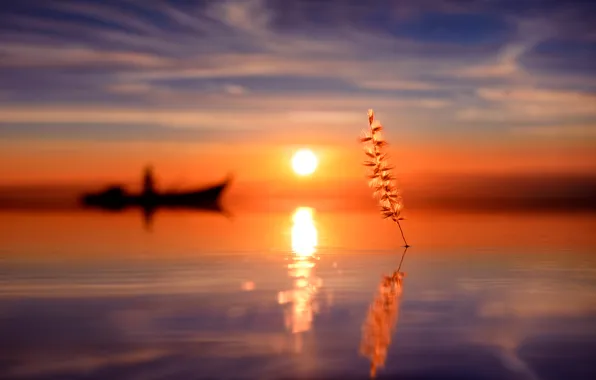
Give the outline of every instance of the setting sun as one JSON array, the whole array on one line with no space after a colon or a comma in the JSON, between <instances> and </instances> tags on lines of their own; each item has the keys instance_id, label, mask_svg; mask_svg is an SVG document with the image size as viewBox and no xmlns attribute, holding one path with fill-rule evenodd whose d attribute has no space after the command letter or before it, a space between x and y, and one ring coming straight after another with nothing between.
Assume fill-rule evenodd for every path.
<instances>
[{"instance_id":1,"label":"setting sun","mask_svg":"<svg viewBox=\"0 0 596 380\"><path fill-rule=\"evenodd\" d=\"M295 173L302 176L313 174L316 169L318 164L318 160L316 156L312 151L307 149L297 151L292 158L292 166Z\"/></svg>"}]
</instances>

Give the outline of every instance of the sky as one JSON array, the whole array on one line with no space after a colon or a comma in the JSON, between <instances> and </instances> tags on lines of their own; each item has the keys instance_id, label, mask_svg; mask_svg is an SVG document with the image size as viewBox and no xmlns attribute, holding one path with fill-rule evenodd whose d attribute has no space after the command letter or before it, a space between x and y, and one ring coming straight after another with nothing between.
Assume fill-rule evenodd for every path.
<instances>
[{"instance_id":1,"label":"sky","mask_svg":"<svg viewBox=\"0 0 596 380\"><path fill-rule=\"evenodd\" d=\"M596 165L596 63L596 5L586 1L311 1L96 1L27 1L2 3L0 15L0 186L17 186L103 183L107 181L137 182L144 164L152 163L164 186L182 186L217 180L232 172L238 177L239 191L274 194L334 194L331 184L348 183L353 191L366 192L358 136L367 125L366 111L372 107L385 127L397 173L412 194L449 189L462 193L469 182L508 185L517 178L537 178L527 189L562 186L563 193L593 190ZM314 150L322 164L311 179L298 179L292 174L289 163L292 152L305 146Z\"/></svg>"}]
</instances>

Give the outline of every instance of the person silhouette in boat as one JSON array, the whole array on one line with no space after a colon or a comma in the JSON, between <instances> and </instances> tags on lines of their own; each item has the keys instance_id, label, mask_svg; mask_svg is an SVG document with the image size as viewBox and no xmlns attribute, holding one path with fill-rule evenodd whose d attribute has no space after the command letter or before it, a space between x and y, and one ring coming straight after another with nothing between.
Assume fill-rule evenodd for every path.
<instances>
[{"instance_id":1,"label":"person silhouette in boat","mask_svg":"<svg viewBox=\"0 0 596 380\"><path fill-rule=\"evenodd\" d=\"M143 187L141 200L140 205L143 211L145 224L146 229L151 230L153 218L154 213L157 206L156 201L155 183L153 173L153 169L150 165L145 168L143 178Z\"/></svg>"},{"instance_id":2,"label":"person silhouette in boat","mask_svg":"<svg viewBox=\"0 0 596 380\"><path fill-rule=\"evenodd\" d=\"M143 186L143 195L148 198L154 195L155 193L154 183L153 170L152 166L147 166L145 169L144 173Z\"/></svg>"}]
</instances>

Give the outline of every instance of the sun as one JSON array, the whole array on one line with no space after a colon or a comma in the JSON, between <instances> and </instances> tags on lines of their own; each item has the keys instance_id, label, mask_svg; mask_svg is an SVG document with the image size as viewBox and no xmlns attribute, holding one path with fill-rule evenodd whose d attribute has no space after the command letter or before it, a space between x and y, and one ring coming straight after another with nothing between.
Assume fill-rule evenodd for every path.
<instances>
[{"instance_id":1,"label":"sun","mask_svg":"<svg viewBox=\"0 0 596 380\"><path fill-rule=\"evenodd\" d=\"M304 176L312 174L316 169L318 164L318 160L315 154L311 150L303 149L298 151L293 155L292 160L292 167L295 173L299 175Z\"/></svg>"}]
</instances>

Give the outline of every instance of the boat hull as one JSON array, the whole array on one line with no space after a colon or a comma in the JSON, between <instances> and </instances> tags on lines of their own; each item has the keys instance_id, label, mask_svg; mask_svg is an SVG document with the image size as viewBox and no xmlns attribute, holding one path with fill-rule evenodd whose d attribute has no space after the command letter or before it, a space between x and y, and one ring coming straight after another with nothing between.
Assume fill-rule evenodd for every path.
<instances>
[{"instance_id":1,"label":"boat hull","mask_svg":"<svg viewBox=\"0 0 596 380\"><path fill-rule=\"evenodd\" d=\"M219 200L228 183L227 181L220 184L202 189L188 192L143 193L138 195L128 194L120 188L113 187L99 193L92 193L83 195L81 201L84 206L99 208L110 210L120 210L131 207L139 207L145 209L168 208L209 209L220 209L219 204Z\"/></svg>"}]
</instances>

